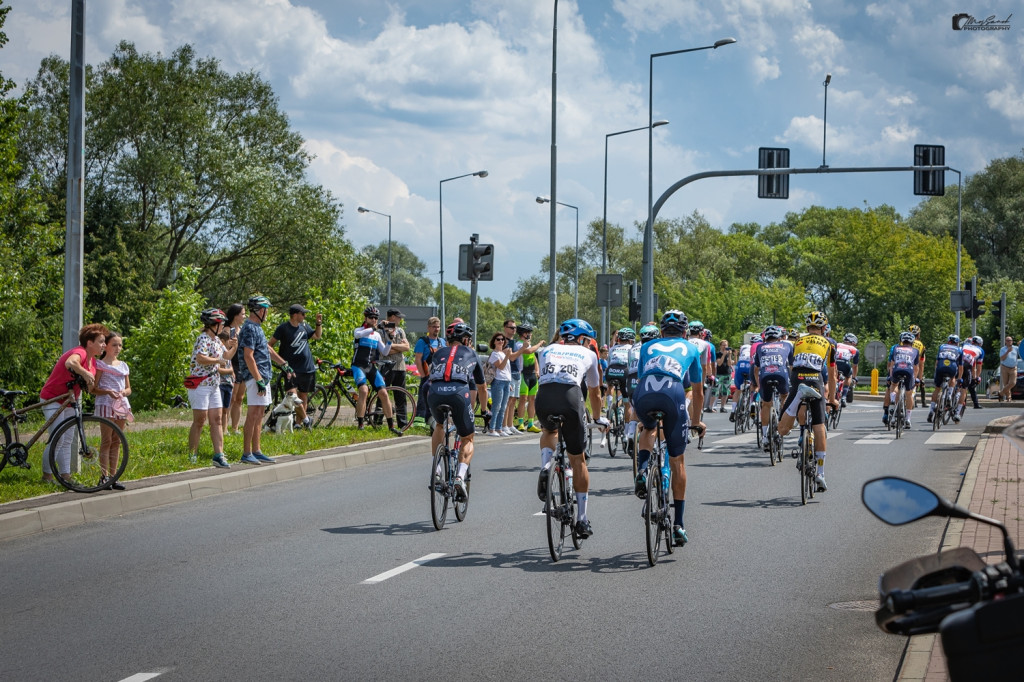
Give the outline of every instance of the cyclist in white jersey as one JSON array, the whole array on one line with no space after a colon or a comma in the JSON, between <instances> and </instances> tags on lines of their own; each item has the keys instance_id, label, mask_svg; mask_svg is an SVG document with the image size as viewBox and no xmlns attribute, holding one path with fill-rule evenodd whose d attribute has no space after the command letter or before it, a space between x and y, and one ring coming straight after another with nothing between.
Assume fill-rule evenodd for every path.
<instances>
[{"instance_id":1,"label":"cyclist in white jersey","mask_svg":"<svg viewBox=\"0 0 1024 682\"><path fill-rule=\"evenodd\" d=\"M594 339L595 333L590 323L579 319L570 319L560 324L559 333L562 343L550 344L537 352L537 361L540 372L536 411L542 431L540 442L542 466L538 482L538 495L542 501L546 499L548 472L557 442L558 427L551 418L557 416L562 418L561 429L571 467L574 473L573 481L577 499L578 513L575 531L584 539L594 534L587 513L589 474L585 461L585 440L586 416L580 383L585 379L592 414L601 415L600 370L598 357L588 348L580 344L588 337ZM595 423L606 428L609 422L601 416Z\"/></svg>"},{"instance_id":2,"label":"cyclist in white jersey","mask_svg":"<svg viewBox=\"0 0 1024 682\"><path fill-rule=\"evenodd\" d=\"M704 329L703 323L697 319L689 323L689 337L687 340L698 348L702 373L706 381L710 380L714 383L715 371L715 367L712 357L712 345L702 337ZM706 408L704 412L711 412L711 408Z\"/></svg>"}]
</instances>

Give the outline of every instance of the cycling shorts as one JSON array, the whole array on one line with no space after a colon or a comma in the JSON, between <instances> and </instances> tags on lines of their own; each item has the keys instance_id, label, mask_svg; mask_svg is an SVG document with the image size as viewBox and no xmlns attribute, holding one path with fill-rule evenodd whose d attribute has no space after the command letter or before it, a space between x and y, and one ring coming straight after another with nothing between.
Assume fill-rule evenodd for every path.
<instances>
[{"instance_id":1,"label":"cycling shorts","mask_svg":"<svg viewBox=\"0 0 1024 682\"><path fill-rule=\"evenodd\" d=\"M375 366L364 368L353 366L351 372L353 379L358 387L371 383L375 389L381 389L385 387L385 383L383 377Z\"/></svg>"},{"instance_id":2,"label":"cycling shorts","mask_svg":"<svg viewBox=\"0 0 1024 682\"><path fill-rule=\"evenodd\" d=\"M800 384L806 384L817 390L822 397L809 401L810 416L812 425L825 424L825 390L819 374L802 375L797 374L794 379L792 390L790 391L782 411L792 417L796 417L799 405L796 399L798 393L797 388Z\"/></svg>"},{"instance_id":3,"label":"cycling shorts","mask_svg":"<svg viewBox=\"0 0 1024 682\"><path fill-rule=\"evenodd\" d=\"M568 454L581 455L585 452L586 440L584 426L586 419L582 392L579 386L572 384L546 383L538 392L535 405L537 418L544 431L557 432L557 427L550 417L559 416L563 417L562 434Z\"/></svg>"},{"instance_id":4,"label":"cycling shorts","mask_svg":"<svg viewBox=\"0 0 1024 682\"><path fill-rule=\"evenodd\" d=\"M743 382L748 380L750 377L750 372L751 366L749 362L741 362L736 365L733 380L733 385L738 391L742 386Z\"/></svg>"},{"instance_id":5,"label":"cycling shorts","mask_svg":"<svg viewBox=\"0 0 1024 682\"><path fill-rule=\"evenodd\" d=\"M902 383L907 391L912 391L915 386L915 380L913 370L896 370L888 377L887 386L895 386L898 382Z\"/></svg>"},{"instance_id":6,"label":"cycling shorts","mask_svg":"<svg viewBox=\"0 0 1024 682\"><path fill-rule=\"evenodd\" d=\"M788 377L782 374L767 374L759 378L759 392L761 399L769 403L777 392L780 396L789 394L789 384Z\"/></svg>"},{"instance_id":7,"label":"cycling shorts","mask_svg":"<svg viewBox=\"0 0 1024 682\"><path fill-rule=\"evenodd\" d=\"M468 384L457 382L441 382L433 381L430 385L427 397L427 404L433 418L439 423L443 422L442 406L450 408L453 423L460 437L465 437L475 432L474 418L470 401Z\"/></svg>"},{"instance_id":8,"label":"cycling shorts","mask_svg":"<svg viewBox=\"0 0 1024 682\"><path fill-rule=\"evenodd\" d=\"M520 395L523 396L536 396L538 391L539 384L536 374L528 374L524 373L521 380Z\"/></svg>"},{"instance_id":9,"label":"cycling shorts","mask_svg":"<svg viewBox=\"0 0 1024 682\"><path fill-rule=\"evenodd\" d=\"M611 389L616 389L623 395L628 395L628 379L625 375L620 377L608 377L608 387Z\"/></svg>"},{"instance_id":10,"label":"cycling shorts","mask_svg":"<svg viewBox=\"0 0 1024 682\"><path fill-rule=\"evenodd\" d=\"M627 375L626 388L626 395L631 397L634 394L638 384L638 374L632 373Z\"/></svg>"},{"instance_id":11,"label":"cycling shorts","mask_svg":"<svg viewBox=\"0 0 1024 682\"><path fill-rule=\"evenodd\" d=\"M605 378L609 383L613 380L619 380L626 376L628 367L626 365L618 364L609 365L605 373Z\"/></svg>"},{"instance_id":12,"label":"cycling shorts","mask_svg":"<svg viewBox=\"0 0 1024 682\"><path fill-rule=\"evenodd\" d=\"M933 380L933 384L935 387L939 387L943 386L947 379L955 377L956 373L955 367L949 368L940 367L935 373Z\"/></svg>"},{"instance_id":13,"label":"cycling shorts","mask_svg":"<svg viewBox=\"0 0 1024 682\"><path fill-rule=\"evenodd\" d=\"M634 394L633 401L634 409L640 421L645 429L654 429L658 422L651 414L657 410L664 414L662 421L667 451L670 457L683 456L686 445L686 432L689 426L688 414L686 410L687 394L681 382L671 379L666 386L665 376L648 375L640 381Z\"/></svg>"},{"instance_id":14,"label":"cycling shorts","mask_svg":"<svg viewBox=\"0 0 1024 682\"><path fill-rule=\"evenodd\" d=\"M837 361L836 366L837 374L840 380L842 380L852 375L852 366L847 362Z\"/></svg>"}]
</instances>

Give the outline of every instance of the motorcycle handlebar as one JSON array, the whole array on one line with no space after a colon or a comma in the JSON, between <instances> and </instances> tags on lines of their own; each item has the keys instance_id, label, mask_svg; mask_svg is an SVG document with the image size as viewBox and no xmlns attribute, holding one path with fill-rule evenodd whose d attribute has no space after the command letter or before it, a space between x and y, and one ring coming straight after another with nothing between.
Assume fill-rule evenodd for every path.
<instances>
[{"instance_id":1,"label":"motorcycle handlebar","mask_svg":"<svg viewBox=\"0 0 1024 682\"><path fill-rule=\"evenodd\" d=\"M961 603L974 603L982 598L982 590L978 580L972 576L971 580L947 585L907 590L894 590L886 596L887 605L890 611L895 614L904 614L908 612Z\"/></svg>"}]
</instances>

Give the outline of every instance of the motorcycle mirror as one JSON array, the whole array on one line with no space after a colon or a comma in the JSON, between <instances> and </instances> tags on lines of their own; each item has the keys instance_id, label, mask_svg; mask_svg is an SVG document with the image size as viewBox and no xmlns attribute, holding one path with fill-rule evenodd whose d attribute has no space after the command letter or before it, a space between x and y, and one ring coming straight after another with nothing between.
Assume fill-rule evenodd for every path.
<instances>
[{"instance_id":1,"label":"motorcycle mirror","mask_svg":"<svg viewBox=\"0 0 1024 682\"><path fill-rule=\"evenodd\" d=\"M895 477L884 477L868 481L862 488L862 500L866 508L882 521L891 525L904 525L932 515L949 516L945 512L952 506L929 489L911 481Z\"/></svg>"}]
</instances>

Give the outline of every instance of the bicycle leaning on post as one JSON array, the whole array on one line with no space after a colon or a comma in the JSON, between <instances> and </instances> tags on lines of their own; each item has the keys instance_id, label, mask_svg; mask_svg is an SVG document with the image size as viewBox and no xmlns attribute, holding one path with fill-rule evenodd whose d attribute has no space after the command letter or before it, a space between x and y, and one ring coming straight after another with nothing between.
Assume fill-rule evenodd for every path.
<instances>
[{"instance_id":1,"label":"bicycle leaning on post","mask_svg":"<svg viewBox=\"0 0 1024 682\"><path fill-rule=\"evenodd\" d=\"M82 412L81 403L76 397L73 388L77 385L86 389L84 381L77 379L67 383L68 392L59 396L20 408L15 407L17 398L27 394L23 391L0 390L4 413L0 413L0 427L4 440L3 456L0 460L0 471L8 464L28 469L31 465L27 461L29 450L56 421L64 409L73 409L75 414L57 424L45 453L57 482L68 490L89 493L110 488L124 472L129 458L128 442L122 430L111 420ZM22 442L18 425L27 422L27 414L57 402L60 407L26 443ZM114 443L104 443L104 428ZM61 461L67 454L67 461Z\"/></svg>"}]
</instances>

